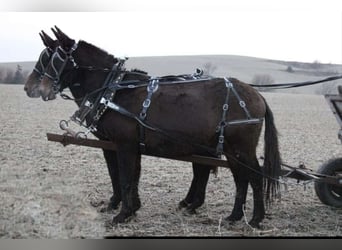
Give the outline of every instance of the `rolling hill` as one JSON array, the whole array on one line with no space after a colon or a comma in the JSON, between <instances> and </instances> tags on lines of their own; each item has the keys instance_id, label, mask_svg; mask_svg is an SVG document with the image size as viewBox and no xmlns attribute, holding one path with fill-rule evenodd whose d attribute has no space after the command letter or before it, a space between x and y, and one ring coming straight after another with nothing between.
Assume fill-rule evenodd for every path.
<instances>
[{"instance_id":1,"label":"rolling hill","mask_svg":"<svg viewBox=\"0 0 342 250\"><path fill-rule=\"evenodd\" d=\"M146 71L153 76L170 75L187 74L195 72L196 68L202 68L209 71L210 74L216 76L228 76L237 78L248 83L252 83L253 79L256 75L269 75L274 81L274 83L297 82L316 80L324 78L333 75L342 74L342 65L332 64L321 64L317 62L310 63L294 62L290 62L273 60L243 56L229 55L202 55L198 56L166 56L144 57L133 57L128 60L126 64L127 69L137 68ZM23 70L32 71L35 62L18 62L14 63L0 63L0 67L6 67L15 69L18 64L22 66ZM313 86L281 91L296 93L316 93L322 85ZM333 85L342 84L342 80L327 84Z\"/></svg>"}]
</instances>

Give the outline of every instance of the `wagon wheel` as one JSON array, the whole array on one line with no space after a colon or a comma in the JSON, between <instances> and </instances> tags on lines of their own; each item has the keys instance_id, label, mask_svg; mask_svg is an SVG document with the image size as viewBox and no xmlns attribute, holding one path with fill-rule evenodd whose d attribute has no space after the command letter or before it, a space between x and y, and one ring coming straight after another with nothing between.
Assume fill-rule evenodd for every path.
<instances>
[{"instance_id":1,"label":"wagon wheel","mask_svg":"<svg viewBox=\"0 0 342 250\"><path fill-rule=\"evenodd\" d=\"M335 207L342 207L342 185L337 185L329 184L324 182L320 182L316 181L315 184L315 190L318 197L321 201L322 203ZM329 161L321 166L318 170L318 173L330 176L338 176L336 175L342 176L342 158L338 158Z\"/></svg>"}]
</instances>

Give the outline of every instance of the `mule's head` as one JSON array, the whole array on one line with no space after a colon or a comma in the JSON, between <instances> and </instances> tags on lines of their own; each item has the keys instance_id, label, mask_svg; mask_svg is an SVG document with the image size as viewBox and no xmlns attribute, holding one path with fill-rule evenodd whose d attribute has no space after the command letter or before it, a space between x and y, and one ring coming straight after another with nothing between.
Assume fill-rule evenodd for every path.
<instances>
[{"instance_id":1,"label":"mule's head","mask_svg":"<svg viewBox=\"0 0 342 250\"><path fill-rule=\"evenodd\" d=\"M40 85L41 80L49 63L53 53L57 47L58 45L58 41L51 38L43 31L39 34L46 48L42 51L37 62L36 63L32 72L28 77L26 82L24 86L24 89L29 97L34 98L40 97L39 87Z\"/></svg>"},{"instance_id":2,"label":"mule's head","mask_svg":"<svg viewBox=\"0 0 342 250\"><path fill-rule=\"evenodd\" d=\"M43 100L51 100L56 98L56 94L68 86L71 89L75 98L79 97L84 97L86 93L88 93L101 87L108 73L119 60L112 55L97 47L84 41L80 41L77 43L58 28L52 29L58 41L59 45L53 55L42 79L39 90ZM77 97L75 95L76 92Z\"/></svg>"},{"instance_id":3,"label":"mule's head","mask_svg":"<svg viewBox=\"0 0 342 250\"><path fill-rule=\"evenodd\" d=\"M73 56L74 53L77 48L77 43L66 35L59 29L55 26L56 30L52 28L52 30L56 37L59 45L54 52L51 57L50 61L45 70L44 76L42 77L39 88L39 92L43 100L52 100L56 98L56 94L61 91L68 86L61 84L64 80L66 74L67 74L74 70L76 65Z\"/></svg>"}]
</instances>

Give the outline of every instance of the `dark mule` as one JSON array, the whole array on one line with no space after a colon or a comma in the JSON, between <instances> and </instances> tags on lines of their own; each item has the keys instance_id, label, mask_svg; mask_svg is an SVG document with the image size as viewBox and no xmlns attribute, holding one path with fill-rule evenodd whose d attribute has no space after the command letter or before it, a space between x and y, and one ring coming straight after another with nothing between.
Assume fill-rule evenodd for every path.
<instances>
[{"instance_id":1,"label":"dark mule","mask_svg":"<svg viewBox=\"0 0 342 250\"><path fill-rule=\"evenodd\" d=\"M27 80L24 86L24 89L29 97L33 98L37 98L41 96L40 95L39 88L41 79L43 76L45 72L46 67L49 63L52 56L55 50L58 46L59 45L57 40L54 40L47 35L43 30L41 33L39 33L44 45L47 47L42 51L38 60L34 67L34 69L30 75L29 75Z\"/></svg>"},{"instance_id":2,"label":"dark mule","mask_svg":"<svg viewBox=\"0 0 342 250\"><path fill-rule=\"evenodd\" d=\"M234 207L231 214L227 219L231 221L240 220L243 216L243 206L246 200L248 186L249 182L253 188L254 209L250 225L257 227L264 217L264 204L263 179L267 202L278 193L278 179L280 172L280 158L278 147L277 135L272 113L265 100L254 88L235 79L212 78L211 79L173 84L160 84L151 98L152 103L147 112L147 123L153 127L145 128L144 136L145 150L150 153L163 156L200 155L211 155L218 144L219 135L216 131L219 123L224 128L221 137L224 142L223 153L226 157L232 172L236 186L236 194ZM114 224L124 222L140 208L140 201L138 193L141 153L139 145L141 141L141 122L135 114L142 113L142 103L146 109L146 87L137 87L133 88L124 88L113 92L114 98L112 108L103 113L97 125L97 131L117 145L117 156L122 204L121 211L113 219ZM55 33L60 43L61 48L54 53L55 61L49 64L40 86L40 92L43 99L50 99L56 89L60 91L65 87L76 87L75 91L81 96L87 94L88 97L100 92L107 77L107 72L99 69L111 69L115 71L118 60L109 54L83 41L76 43L58 29ZM256 149L263 123L238 123L238 125L228 125L246 119L246 110L247 106L250 117L265 118L265 158L263 171L260 167L256 157ZM65 86L60 85L60 80L69 75L73 75L72 80ZM227 110L227 121L222 124L222 109ZM205 172L198 175L206 181L209 174L208 168ZM227 95L228 82L233 85L232 93ZM193 190L199 193L195 184L194 190L190 189L188 196L191 200ZM128 74L132 80L138 78L133 74ZM74 74L80 69L84 69L82 74ZM229 96L229 105L224 105Z\"/></svg>"},{"instance_id":3,"label":"dark mule","mask_svg":"<svg viewBox=\"0 0 342 250\"><path fill-rule=\"evenodd\" d=\"M45 73L45 69L49 64L52 56L59 44L58 40L54 40L47 35L44 31L39 34L43 42L46 47L41 53L39 58L32 72L28 77L24 87L24 89L29 97L33 98L40 97L39 87L40 87L42 77ZM111 178L113 190L113 195L110 199L107 209L109 211L113 209L117 209L118 206L121 201L121 196L119 187L119 183L117 169L117 162L115 152L108 150L103 150L103 152L107 166ZM55 93L52 93L47 99L51 100L55 98ZM73 96L77 96L77 93L73 93L76 91L72 91ZM97 136L101 139L106 140L100 136L99 136Z\"/></svg>"},{"instance_id":4,"label":"dark mule","mask_svg":"<svg viewBox=\"0 0 342 250\"><path fill-rule=\"evenodd\" d=\"M53 53L59 45L57 40L51 39L43 30L40 35L44 44L47 48L43 50L33 71L29 76L24 89L29 97L40 97L39 88L41 80L49 63ZM194 174L190 189L185 199L180 202L179 206L181 208L185 207L189 213L195 213L196 208L200 207L204 203L206 187L208 180L211 167L198 164L193 164L193 170ZM121 196L118 170L117 157L115 152L107 150L103 150L104 155L110 175L113 191L113 195L110 200L107 210L116 209L121 201ZM77 84L73 85L66 85L68 81L72 82L74 78L87 78L89 75L89 69L84 69L80 68L72 73L64 76L60 79L61 89L63 89L68 86L79 107L81 103L81 98L85 96L86 92L83 92L81 88L78 88ZM141 80L145 80L149 78L146 73L135 70L131 74L127 74L124 79L129 79L133 78ZM55 99L55 92L53 91L47 96L43 97L44 100L50 100ZM103 140L109 140L100 133L93 132L94 135ZM105 69L102 73L105 77L108 73ZM109 61L110 64L115 62ZM108 59L112 60L113 58Z\"/></svg>"}]
</instances>

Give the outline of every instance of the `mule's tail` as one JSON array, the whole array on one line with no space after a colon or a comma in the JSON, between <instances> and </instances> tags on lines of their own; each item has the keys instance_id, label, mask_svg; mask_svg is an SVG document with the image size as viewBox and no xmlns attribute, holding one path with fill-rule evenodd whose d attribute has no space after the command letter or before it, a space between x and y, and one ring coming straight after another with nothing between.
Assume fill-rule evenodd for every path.
<instances>
[{"instance_id":1,"label":"mule's tail","mask_svg":"<svg viewBox=\"0 0 342 250\"><path fill-rule=\"evenodd\" d=\"M264 138L265 142L264 147L264 175L265 175L263 184L265 195L267 205L276 197L279 195L279 184L278 180L280 175L281 169L281 157L280 157L278 141L277 130L274 123L274 119L273 114L265 99L264 99L266 107L265 120L265 133Z\"/></svg>"}]
</instances>

